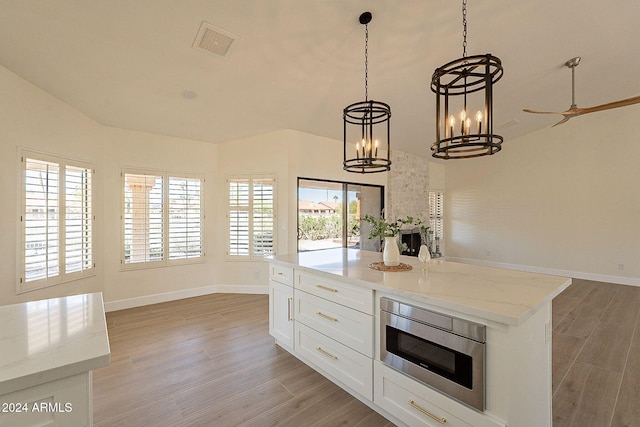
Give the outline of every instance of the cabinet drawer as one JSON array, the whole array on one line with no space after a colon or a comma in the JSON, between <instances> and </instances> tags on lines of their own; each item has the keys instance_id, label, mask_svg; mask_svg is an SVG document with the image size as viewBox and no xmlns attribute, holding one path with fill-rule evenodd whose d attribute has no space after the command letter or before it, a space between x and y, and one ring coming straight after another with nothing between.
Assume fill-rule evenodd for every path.
<instances>
[{"instance_id":1,"label":"cabinet drawer","mask_svg":"<svg viewBox=\"0 0 640 427\"><path fill-rule=\"evenodd\" d=\"M375 393L374 400L377 405L388 411L409 425L414 426L459 426L472 427L468 424L423 398L423 394L412 384L405 380L402 375L388 368L377 361L375 367L376 372L375 379Z\"/></svg>"},{"instance_id":2,"label":"cabinet drawer","mask_svg":"<svg viewBox=\"0 0 640 427\"><path fill-rule=\"evenodd\" d=\"M478 412L449 398L434 390L392 369L377 360L374 365L375 375L375 388L374 403L392 414L410 426L425 426L436 427L444 425L448 426L483 427L504 427L504 425L485 413Z\"/></svg>"},{"instance_id":3,"label":"cabinet drawer","mask_svg":"<svg viewBox=\"0 0 640 427\"><path fill-rule=\"evenodd\" d=\"M296 321L295 332L296 339L295 344L296 352L319 371L335 381L343 384L367 399L371 401L373 397L373 360L352 349L351 349Z\"/></svg>"},{"instance_id":4,"label":"cabinet drawer","mask_svg":"<svg viewBox=\"0 0 640 427\"><path fill-rule=\"evenodd\" d=\"M281 283L293 286L293 278L294 274L293 272L293 268L271 263L270 266L270 279L275 281Z\"/></svg>"},{"instance_id":5,"label":"cabinet drawer","mask_svg":"<svg viewBox=\"0 0 640 427\"><path fill-rule=\"evenodd\" d=\"M323 277L306 273L298 273L297 276L296 288L312 294L357 310L373 316L373 291L370 289L327 279Z\"/></svg>"},{"instance_id":6,"label":"cabinet drawer","mask_svg":"<svg viewBox=\"0 0 640 427\"><path fill-rule=\"evenodd\" d=\"M371 358L373 357L373 320L372 316L332 302L296 289L295 293L296 303L296 320L302 323Z\"/></svg>"}]
</instances>

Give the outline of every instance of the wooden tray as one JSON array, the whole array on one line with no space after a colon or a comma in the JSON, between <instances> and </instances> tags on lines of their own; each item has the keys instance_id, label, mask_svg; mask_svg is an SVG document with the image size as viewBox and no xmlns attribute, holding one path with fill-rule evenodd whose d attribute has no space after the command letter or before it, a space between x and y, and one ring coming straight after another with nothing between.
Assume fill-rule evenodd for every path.
<instances>
[{"instance_id":1,"label":"wooden tray","mask_svg":"<svg viewBox=\"0 0 640 427\"><path fill-rule=\"evenodd\" d=\"M382 262L373 262L367 266L372 269L387 272L394 272L407 271L412 270L412 266L408 264L401 263L397 266L387 266Z\"/></svg>"}]
</instances>

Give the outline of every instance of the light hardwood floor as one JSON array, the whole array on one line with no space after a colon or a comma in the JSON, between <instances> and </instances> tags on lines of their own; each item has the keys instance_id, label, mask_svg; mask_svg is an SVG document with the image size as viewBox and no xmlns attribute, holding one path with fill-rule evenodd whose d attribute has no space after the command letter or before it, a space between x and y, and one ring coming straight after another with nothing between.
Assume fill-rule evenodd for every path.
<instances>
[{"instance_id":1,"label":"light hardwood floor","mask_svg":"<svg viewBox=\"0 0 640 427\"><path fill-rule=\"evenodd\" d=\"M96 427L117 426L314 426L392 426L390 422L274 344L268 333L268 296L262 295L217 294L108 313L107 318L112 355L110 365L94 371L94 420ZM574 284L553 301L553 396L554 426L640 426L640 327L639 322L640 288L575 280Z\"/></svg>"},{"instance_id":2,"label":"light hardwood floor","mask_svg":"<svg viewBox=\"0 0 640 427\"><path fill-rule=\"evenodd\" d=\"M574 279L572 286L553 300L553 402L554 427L574 426L615 427L623 426L640 427L640 287L618 285Z\"/></svg>"}]
</instances>

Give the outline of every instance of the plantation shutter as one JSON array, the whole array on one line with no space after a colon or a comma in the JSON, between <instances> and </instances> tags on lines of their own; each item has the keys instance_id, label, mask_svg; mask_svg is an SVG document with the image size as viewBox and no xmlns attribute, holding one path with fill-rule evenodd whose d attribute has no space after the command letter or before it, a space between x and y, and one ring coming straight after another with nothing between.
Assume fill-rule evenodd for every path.
<instances>
[{"instance_id":1,"label":"plantation shutter","mask_svg":"<svg viewBox=\"0 0 640 427\"><path fill-rule=\"evenodd\" d=\"M19 292L27 291L54 285L76 278L94 274L93 245L92 179L93 169L87 165L57 157L38 153L23 151L21 159L23 173L21 182L22 206L22 233L19 241L20 265Z\"/></svg>"},{"instance_id":2,"label":"plantation shutter","mask_svg":"<svg viewBox=\"0 0 640 427\"><path fill-rule=\"evenodd\" d=\"M274 180L271 178L263 178L259 179L254 179L253 184L253 249L252 254L255 256L262 256L270 254L274 252L274 221L275 217L274 212Z\"/></svg>"},{"instance_id":3,"label":"plantation shutter","mask_svg":"<svg viewBox=\"0 0 640 427\"><path fill-rule=\"evenodd\" d=\"M123 216L124 224L124 262L128 264L133 263L162 261L164 257L164 228L163 191L164 181L162 175L153 175L124 173L124 212Z\"/></svg>"},{"instance_id":4,"label":"plantation shutter","mask_svg":"<svg viewBox=\"0 0 640 427\"><path fill-rule=\"evenodd\" d=\"M24 282L30 282L38 280L47 280L60 274L60 204L60 167L58 163L26 158L24 162L24 210L23 214L24 234L24 278Z\"/></svg>"},{"instance_id":5,"label":"plantation shutter","mask_svg":"<svg viewBox=\"0 0 640 427\"><path fill-rule=\"evenodd\" d=\"M201 183L200 179L191 178L169 177L169 186L168 190L169 204L169 260L199 257L202 256L202 236Z\"/></svg>"},{"instance_id":6,"label":"plantation shutter","mask_svg":"<svg viewBox=\"0 0 640 427\"><path fill-rule=\"evenodd\" d=\"M92 225L93 221L92 204L92 172L90 168L71 166L67 165L65 169L65 274L82 272L93 268Z\"/></svg>"},{"instance_id":7,"label":"plantation shutter","mask_svg":"<svg viewBox=\"0 0 640 427\"><path fill-rule=\"evenodd\" d=\"M434 237L437 237L443 240L444 234L443 226L444 222L444 193L441 191L429 191L429 215L430 227L434 234Z\"/></svg>"},{"instance_id":8,"label":"plantation shutter","mask_svg":"<svg viewBox=\"0 0 640 427\"><path fill-rule=\"evenodd\" d=\"M227 255L232 259L258 259L266 255L274 253L275 241L275 178L268 176L257 177L245 176L227 179L229 195L228 215L229 235Z\"/></svg>"},{"instance_id":9,"label":"plantation shutter","mask_svg":"<svg viewBox=\"0 0 640 427\"><path fill-rule=\"evenodd\" d=\"M250 229L249 212L250 198L250 178L235 178L228 180L229 192L229 209L228 213L229 229L229 238L228 255L233 256L248 256L250 253L249 241Z\"/></svg>"}]
</instances>

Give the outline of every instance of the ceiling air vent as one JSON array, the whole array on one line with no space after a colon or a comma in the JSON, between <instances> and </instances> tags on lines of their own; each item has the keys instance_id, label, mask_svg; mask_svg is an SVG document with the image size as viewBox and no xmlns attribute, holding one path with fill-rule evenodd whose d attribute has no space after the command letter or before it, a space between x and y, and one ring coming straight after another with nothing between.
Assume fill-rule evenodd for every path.
<instances>
[{"instance_id":1,"label":"ceiling air vent","mask_svg":"<svg viewBox=\"0 0 640 427\"><path fill-rule=\"evenodd\" d=\"M228 32L215 27L209 23L203 21L200 27L197 35L192 46L194 49L214 54L218 56L225 57L227 56L239 37Z\"/></svg>"}]
</instances>

